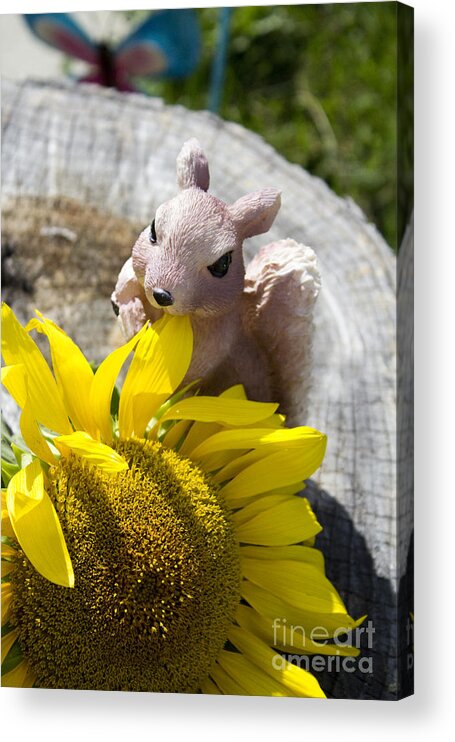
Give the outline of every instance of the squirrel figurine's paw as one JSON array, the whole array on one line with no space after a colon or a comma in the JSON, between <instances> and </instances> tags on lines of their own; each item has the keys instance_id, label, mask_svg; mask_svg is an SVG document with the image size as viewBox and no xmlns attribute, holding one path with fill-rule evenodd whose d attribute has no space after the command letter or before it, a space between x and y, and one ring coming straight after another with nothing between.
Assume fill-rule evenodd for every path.
<instances>
[{"instance_id":1,"label":"squirrel figurine's paw","mask_svg":"<svg viewBox=\"0 0 455 742\"><path fill-rule=\"evenodd\" d=\"M119 322L124 336L128 340L137 333L148 319L153 322L161 316L162 312L153 308L147 300L143 287L139 283L133 268L131 257L124 264L118 277L115 289L111 296L112 305L115 313L119 318Z\"/></svg>"}]
</instances>

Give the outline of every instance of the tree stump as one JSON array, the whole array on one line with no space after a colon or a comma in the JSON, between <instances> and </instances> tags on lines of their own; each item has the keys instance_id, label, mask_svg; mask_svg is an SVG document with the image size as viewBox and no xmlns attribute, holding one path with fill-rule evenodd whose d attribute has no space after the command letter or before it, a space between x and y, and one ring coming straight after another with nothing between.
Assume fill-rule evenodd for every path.
<instances>
[{"instance_id":1,"label":"tree stump","mask_svg":"<svg viewBox=\"0 0 455 742\"><path fill-rule=\"evenodd\" d=\"M405 565L397 571L396 398L396 341L395 258L387 244L352 201L338 197L319 179L286 161L256 135L206 112L193 112L139 95L125 95L92 86L28 82L22 83L3 82L3 246L4 297L23 321L29 317L35 305L63 326L93 361L98 361L109 351L114 320L109 300L119 269L129 254L136 234L150 221L158 204L176 194L175 159L183 141L195 135L201 142L210 162L212 193L231 203L246 192L270 185L282 190L282 208L269 235L247 241L247 260L266 241L288 237L313 246L319 259L323 283L316 314L314 377L307 422L328 434L326 460L306 490L325 530L318 541L326 556L327 570L354 617L367 614L375 630L371 647L362 642L362 656L371 658L374 672L333 670L318 676L329 696L360 698L395 698L397 691L397 590Z\"/></svg>"}]
</instances>

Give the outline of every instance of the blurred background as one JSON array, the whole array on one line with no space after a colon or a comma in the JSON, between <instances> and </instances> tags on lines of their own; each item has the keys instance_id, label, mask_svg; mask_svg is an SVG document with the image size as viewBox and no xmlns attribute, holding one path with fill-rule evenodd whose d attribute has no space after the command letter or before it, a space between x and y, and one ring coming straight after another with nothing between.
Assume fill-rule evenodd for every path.
<instances>
[{"instance_id":1,"label":"blurred background","mask_svg":"<svg viewBox=\"0 0 455 742\"><path fill-rule=\"evenodd\" d=\"M247 7L231 9L207 8L194 10L200 30L200 48L196 67L186 77L142 77L137 86L149 95L160 96L168 103L179 103L191 109L209 108L224 117L258 133L286 158L325 180L338 195L351 197L378 228L394 250L401 239L403 224L397 225L396 193L397 97L397 5L391 1L374 3ZM0 17L0 72L12 78L81 76L84 64L50 47L33 35L21 16L4 16ZM96 43L105 42L112 48L148 18L149 11L74 13L72 17Z\"/></svg>"}]
</instances>

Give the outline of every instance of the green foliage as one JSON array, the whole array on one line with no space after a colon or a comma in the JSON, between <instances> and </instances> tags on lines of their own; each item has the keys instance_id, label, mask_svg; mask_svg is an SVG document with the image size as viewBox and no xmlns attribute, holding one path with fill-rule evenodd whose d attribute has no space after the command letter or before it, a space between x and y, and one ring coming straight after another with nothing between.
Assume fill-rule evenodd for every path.
<instances>
[{"instance_id":1,"label":"green foliage","mask_svg":"<svg viewBox=\"0 0 455 742\"><path fill-rule=\"evenodd\" d=\"M392 246L396 246L396 49L397 6L394 2L311 5L237 8L233 11L226 78L220 115L259 133L289 161L297 163L323 178L338 194L351 196L378 227ZM187 80L148 83L148 91L189 108L198 109L207 107L210 76L218 30L219 9L198 9L203 34L204 48L201 62L196 72Z\"/></svg>"}]
</instances>

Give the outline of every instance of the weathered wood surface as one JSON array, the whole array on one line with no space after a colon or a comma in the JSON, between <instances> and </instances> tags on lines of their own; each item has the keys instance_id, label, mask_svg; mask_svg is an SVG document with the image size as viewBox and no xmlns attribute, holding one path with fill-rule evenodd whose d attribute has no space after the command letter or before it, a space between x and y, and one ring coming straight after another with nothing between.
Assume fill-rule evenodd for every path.
<instances>
[{"instance_id":1,"label":"weathered wood surface","mask_svg":"<svg viewBox=\"0 0 455 742\"><path fill-rule=\"evenodd\" d=\"M393 698L396 691L396 619L397 563L395 301L395 258L386 243L352 202L338 197L320 180L284 160L258 136L205 112L192 112L137 95L127 97L90 87L5 82L3 88L3 191L4 295L24 319L35 305L58 320L94 360L99 360L108 349L114 324L109 298L119 268L129 253L133 235L149 223L157 205L176 193L175 158L184 140L195 135L201 142L210 162L212 193L231 202L246 192L269 185L281 188L283 206L269 235L249 241L246 252L250 257L263 242L288 236L312 246L318 254L324 285L317 305L314 380L308 422L329 434L326 459L308 491L325 530L320 543L326 555L328 573L340 590L353 616L368 614L374 625L373 648L363 647L364 654L373 658L374 673L327 672L321 680L329 695L365 698Z\"/></svg>"}]
</instances>

